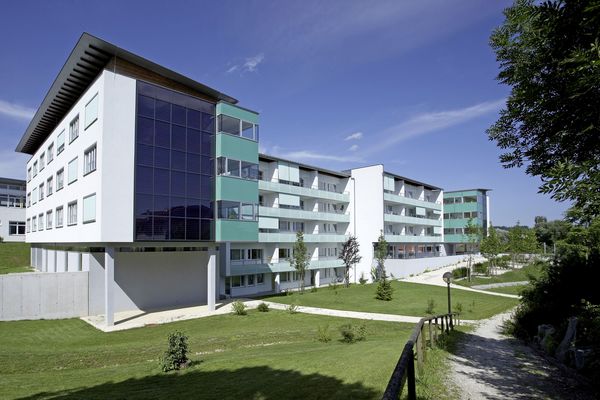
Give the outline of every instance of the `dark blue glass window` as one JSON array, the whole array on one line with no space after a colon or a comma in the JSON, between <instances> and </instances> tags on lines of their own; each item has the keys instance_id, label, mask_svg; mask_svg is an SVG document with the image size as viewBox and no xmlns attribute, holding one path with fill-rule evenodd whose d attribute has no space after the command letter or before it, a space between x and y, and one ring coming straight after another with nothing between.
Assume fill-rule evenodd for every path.
<instances>
[{"instance_id":1,"label":"dark blue glass window","mask_svg":"<svg viewBox=\"0 0 600 400\"><path fill-rule=\"evenodd\" d=\"M143 82L138 80L136 143L135 208L135 230L136 240L174 240L181 241L214 240L213 204L214 200L214 163L215 105L206 101Z\"/></svg>"}]
</instances>

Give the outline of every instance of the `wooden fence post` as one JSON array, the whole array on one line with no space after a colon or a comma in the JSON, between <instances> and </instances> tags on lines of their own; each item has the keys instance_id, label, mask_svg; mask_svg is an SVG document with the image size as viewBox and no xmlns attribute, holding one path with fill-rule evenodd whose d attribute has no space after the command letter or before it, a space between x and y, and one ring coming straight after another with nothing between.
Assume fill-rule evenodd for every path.
<instances>
[{"instance_id":1,"label":"wooden fence post","mask_svg":"<svg viewBox=\"0 0 600 400\"><path fill-rule=\"evenodd\" d=\"M408 400L416 400L416 385L415 376L414 357L414 353L411 348L409 355L407 370L407 378Z\"/></svg>"}]
</instances>

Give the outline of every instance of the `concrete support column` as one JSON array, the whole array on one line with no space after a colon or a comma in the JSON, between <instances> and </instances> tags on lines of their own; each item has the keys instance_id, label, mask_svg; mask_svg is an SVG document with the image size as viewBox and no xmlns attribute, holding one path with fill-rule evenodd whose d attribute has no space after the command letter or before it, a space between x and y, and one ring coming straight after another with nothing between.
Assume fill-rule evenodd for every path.
<instances>
[{"instance_id":1,"label":"concrete support column","mask_svg":"<svg viewBox=\"0 0 600 400\"><path fill-rule=\"evenodd\" d=\"M275 281L275 287L272 289L276 292L280 292L280 273L276 273L275 276L274 283Z\"/></svg>"},{"instance_id":2,"label":"concrete support column","mask_svg":"<svg viewBox=\"0 0 600 400\"><path fill-rule=\"evenodd\" d=\"M104 298L105 302L105 320L106 326L114 326L114 265L115 251L114 247L105 247L105 258L104 262L105 282Z\"/></svg>"},{"instance_id":3,"label":"concrete support column","mask_svg":"<svg viewBox=\"0 0 600 400\"><path fill-rule=\"evenodd\" d=\"M319 287L320 285L320 269L316 269L318 270L315 270L314 283L315 281L315 287Z\"/></svg>"},{"instance_id":4,"label":"concrete support column","mask_svg":"<svg viewBox=\"0 0 600 400\"><path fill-rule=\"evenodd\" d=\"M209 311L215 311L216 291L216 252L214 248L210 248L208 252L207 278L207 303Z\"/></svg>"}]
</instances>

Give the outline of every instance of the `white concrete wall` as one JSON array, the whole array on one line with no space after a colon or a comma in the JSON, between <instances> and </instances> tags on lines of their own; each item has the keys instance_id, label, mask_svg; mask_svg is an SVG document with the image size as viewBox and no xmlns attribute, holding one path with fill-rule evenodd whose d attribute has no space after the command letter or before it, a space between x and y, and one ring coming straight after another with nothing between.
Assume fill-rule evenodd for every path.
<instances>
[{"instance_id":1,"label":"white concrete wall","mask_svg":"<svg viewBox=\"0 0 600 400\"><path fill-rule=\"evenodd\" d=\"M9 224L11 221L20 222L26 222L26 208L4 207L0 207L0 235L4 240L6 242L25 242L25 235L9 235Z\"/></svg>"},{"instance_id":2,"label":"white concrete wall","mask_svg":"<svg viewBox=\"0 0 600 400\"><path fill-rule=\"evenodd\" d=\"M410 276L412 274L418 274L423 272L427 269L432 270L460 262L466 258L463 254L458 256L435 257L414 259L387 259L385 262L386 273L394 278L401 278Z\"/></svg>"},{"instance_id":3,"label":"white concrete wall","mask_svg":"<svg viewBox=\"0 0 600 400\"><path fill-rule=\"evenodd\" d=\"M67 318L84 316L88 315L88 272L78 272L59 274L51 274L35 272L33 273L10 274L0 276L0 320L47 319Z\"/></svg>"}]
</instances>

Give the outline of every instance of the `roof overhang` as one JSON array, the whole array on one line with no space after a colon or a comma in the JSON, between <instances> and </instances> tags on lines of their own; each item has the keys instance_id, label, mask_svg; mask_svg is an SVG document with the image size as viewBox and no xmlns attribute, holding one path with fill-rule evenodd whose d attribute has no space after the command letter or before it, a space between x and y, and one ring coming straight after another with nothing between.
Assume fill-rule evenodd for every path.
<instances>
[{"instance_id":1,"label":"roof overhang","mask_svg":"<svg viewBox=\"0 0 600 400\"><path fill-rule=\"evenodd\" d=\"M306 169L318 171L325 174L340 178L347 178L351 176L348 172L335 171L331 170L306 164L291 160L282 158L276 156L268 155L263 153L259 153L259 160L267 161L271 162L275 161L279 161L292 163L297 165L301 168Z\"/></svg>"},{"instance_id":2,"label":"roof overhang","mask_svg":"<svg viewBox=\"0 0 600 400\"><path fill-rule=\"evenodd\" d=\"M61 121L89 86L98 76L110 60L116 57L140 66L218 100L236 104L236 99L155 63L87 33L83 33L64 64L26 130L16 148L17 152L33 154Z\"/></svg>"}]
</instances>

